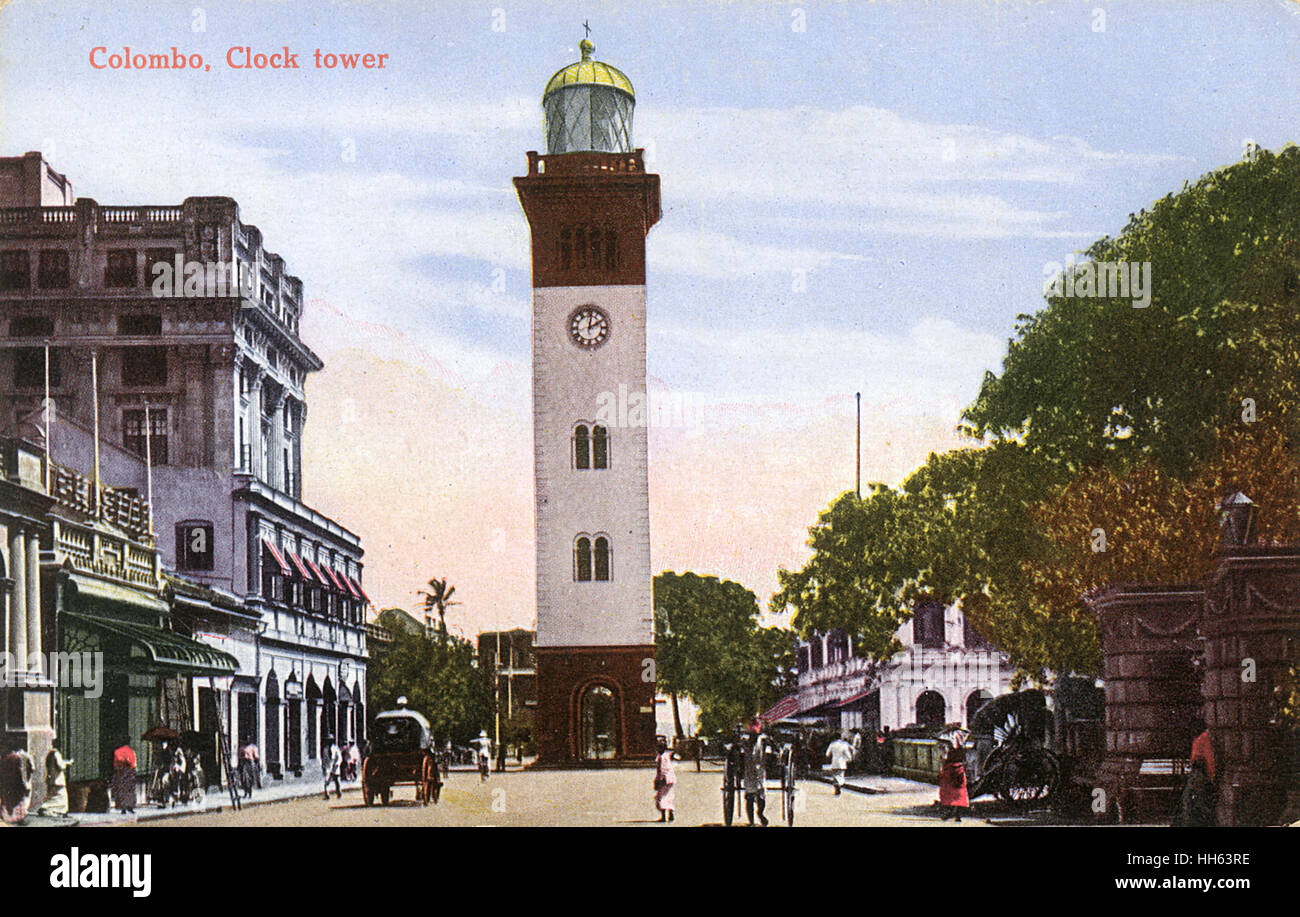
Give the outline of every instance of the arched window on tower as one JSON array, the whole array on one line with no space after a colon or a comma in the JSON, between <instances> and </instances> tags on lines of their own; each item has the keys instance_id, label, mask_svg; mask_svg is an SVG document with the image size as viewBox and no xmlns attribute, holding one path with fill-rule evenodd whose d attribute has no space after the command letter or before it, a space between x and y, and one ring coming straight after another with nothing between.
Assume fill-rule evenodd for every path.
<instances>
[{"instance_id":1,"label":"arched window on tower","mask_svg":"<svg viewBox=\"0 0 1300 917\"><path fill-rule=\"evenodd\" d=\"M592 442L592 468L597 469L607 469L609 465L608 433L605 427L597 425L593 427L591 432Z\"/></svg>"},{"instance_id":2,"label":"arched window on tower","mask_svg":"<svg viewBox=\"0 0 1300 917\"><path fill-rule=\"evenodd\" d=\"M575 543L575 577L578 582L592 581L592 551L591 540L585 536L580 536Z\"/></svg>"},{"instance_id":3,"label":"arched window on tower","mask_svg":"<svg viewBox=\"0 0 1300 917\"><path fill-rule=\"evenodd\" d=\"M582 423L575 427L573 436L574 466L576 470L587 470L590 466L590 439L588 427Z\"/></svg>"},{"instance_id":4,"label":"arched window on tower","mask_svg":"<svg viewBox=\"0 0 1300 917\"><path fill-rule=\"evenodd\" d=\"M594 550L595 581L609 581L611 577L611 552L608 538L602 536L595 539Z\"/></svg>"},{"instance_id":5,"label":"arched window on tower","mask_svg":"<svg viewBox=\"0 0 1300 917\"><path fill-rule=\"evenodd\" d=\"M559 262L562 270L571 270L573 259L572 230L566 227L561 229L559 236Z\"/></svg>"},{"instance_id":6,"label":"arched window on tower","mask_svg":"<svg viewBox=\"0 0 1300 917\"><path fill-rule=\"evenodd\" d=\"M612 230L605 231L604 248L604 267L606 271L611 272L618 270L619 263L617 241L616 233Z\"/></svg>"}]
</instances>

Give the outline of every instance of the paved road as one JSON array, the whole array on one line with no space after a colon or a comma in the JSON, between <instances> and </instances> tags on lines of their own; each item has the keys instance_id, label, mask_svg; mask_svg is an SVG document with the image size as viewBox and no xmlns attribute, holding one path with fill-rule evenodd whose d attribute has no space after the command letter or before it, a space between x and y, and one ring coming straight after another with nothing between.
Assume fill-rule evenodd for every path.
<instances>
[{"instance_id":1,"label":"paved road","mask_svg":"<svg viewBox=\"0 0 1300 917\"><path fill-rule=\"evenodd\" d=\"M153 823L175 826L512 826L657 826L649 768L582 771L510 771L480 783L476 774L453 772L443 789L440 803L426 807L414 802L414 787L396 787L389 807L364 807L359 792L346 792L342 799L307 798L244 808L241 812L201 813ZM984 826L983 818L967 818L959 825L940 821L929 807L936 797L935 787L904 781L889 781L889 793L869 795L847 792L836 798L830 786L814 781L801 782L795 826L914 825ZM721 824L721 770L707 765L701 774L686 762L678 770L676 826ZM783 827L779 794L769 791L768 815L773 828Z\"/></svg>"}]
</instances>

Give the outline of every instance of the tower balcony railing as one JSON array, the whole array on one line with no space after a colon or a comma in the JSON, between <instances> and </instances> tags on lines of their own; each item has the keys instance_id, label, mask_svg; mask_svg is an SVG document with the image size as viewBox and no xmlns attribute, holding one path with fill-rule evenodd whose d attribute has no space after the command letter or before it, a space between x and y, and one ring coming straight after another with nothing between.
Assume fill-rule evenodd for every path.
<instances>
[{"instance_id":1,"label":"tower balcony railing","mask_svg":"<svg viewBox=\"0 0 1300 917\"><path fill-rule=\"evenodd\" d=\"M546 155L533 151L528 152L529 177L544 175L562 175L600 173L644 173L644 149L637 149L630 153L580 152Z\"/></svg>"}]
</instances>

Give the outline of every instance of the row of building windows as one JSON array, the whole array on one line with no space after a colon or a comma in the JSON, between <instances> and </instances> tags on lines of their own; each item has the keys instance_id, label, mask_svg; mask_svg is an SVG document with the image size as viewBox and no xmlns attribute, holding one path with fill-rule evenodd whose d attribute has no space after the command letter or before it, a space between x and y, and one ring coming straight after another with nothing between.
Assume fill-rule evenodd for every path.
<instances>
[{"instance_id":1,"label":"row of building windows","mask_svg":"<svg viewBox=\"0 0 1300 917\"><path fill-rule=\"evenodd\" d=\"M287 577L281 571L278 560L270 554L269 549L264 549L262 563L262 596L267 600L319 615L343 623L359 625L363 622L363 605L348 594L342 593L333 587L326 588L294 571ZM325 564L318 567L328 575Z\"/></svg>"},{"instance_id":2,"label":"row of building windows","mask_svg":"<svg viewBox=\"0 0 1300 917\"><path fill-rule=\"evenodd\" d=\"M579 225L562 227L558 239L558 262L562 270L596 270L606 272L616 272L622 264L616 233L612 230L593 225Z\"/></svg>"},{"instance_id":3,"label":"row of building windows","mask_svg":"<svg viewBox=\"0 0 1300 917\"><path fill-rule=\"evenodd\" d=\"M45 249L37 252L35 282L37 289L64 289L71 286L71 253L65 249ZM138 251L134 249L113 249L106 252L103 285L110 288L133 288L141 285L140 260ZM0 291L32 290L32 253L24 249L0 251ZM173 264L177 253L174 249L147 249L144 253L144 285L152 284L155 276L154 266L159 263Z\"/></svg>"},{"instance_id":4,"label":"row of building windows","mask_svg":"<svg viewBox=\"0 0 1300 917\"><path fill-rule=\"evenodd\" d=\"M161 346L125 347L121 352L121 381L124 386L143 388L165 387L168 383L168 348ZM46 354L44 347L18 348L14 350L13 383L16 389L41 390L45 384ZM62 386L62 362L60 352L52 348L49 353L49 383L54 389Z\"/></svg>"}]
</instances>

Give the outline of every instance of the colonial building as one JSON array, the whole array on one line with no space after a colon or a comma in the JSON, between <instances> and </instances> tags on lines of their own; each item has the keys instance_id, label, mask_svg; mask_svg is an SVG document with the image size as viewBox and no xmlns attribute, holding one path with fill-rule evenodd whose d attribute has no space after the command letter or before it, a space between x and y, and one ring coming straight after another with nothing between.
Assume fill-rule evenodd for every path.
<instances>
[{"instance_id":1,"label":"colonial building","mask_svg":"<svg viewBox=\"0 0 1300 917\"><path fill-rule=\"evenodd\" d=\"M855 655L849 635L841 629L801 642L798 649L798 690L763 715L769 722L791 717L808 722L817 721L833 728L896 729L911 725L937 726L954 722L966 726L983 703L1009 690L1014 671L1007 656L978 635L958 606L926 601L917 606L911 619L895 634L904 648L888 660L878 661Z\"/></svg>"},{"instance_id":2,"label":"colonial building","mask_svg":"<svg viewBox=\"0 0 1300 917\"><path fill-rule=\"evenodd\" d=\"M38 441L46 428L42 404L47 378L53 406L50 449L57 461L96 473L150 501L161 564L211 593L208 601L179 590L179 602L191 604L194 633L239 661L239 673L193 689L187 701L205 729L224 722L231 746L256 739L269 773L298 772L319 753L324 735L361 739L364 731L366 593L362 590L362 548L358 536L303 502L301 439L307 415L304 380L323 363L299 337L303 287L228 197L193 197L174 205L102 206L87 197L73 200L69 184L36 153L0 161L0 424Z\"/></svg>"},{"instance_id":3,"label":"colonial building","mask_svg":"<svg viewBox=\"0 0 1300 917\"><path fill-rule=\"evenodd\" d=\"M659 178L645 171L642 152L632 146L633 87L627 77L612 66L592 59L593 44L581 41L581 59L555 73L543 93L548 153L528 152L528 174L514 181L531 229L533 304L533 368L538 700L535 734L541 764L571 764L604 760L648 760L654 755L654 653L646 421L633 410L611 409L611 403L644 399L646 375L645 239L660 216Z\"/></svg>"},{"instance_id":4,"label":"colonial building","mask_svg":"<svg viewBox=\"0 0 1300 917\"><path fill-rule=\"evenodd\" d=\"M150 531L147 503L135 494L101 485L74 470L48 462L41 449L21 440L0 436L0 522L7 536L0 561L19 576L7 580L5 649L7 661L26 659L19 668L7 664L4 683L6 750L23 749L33 755L37 778L33 787L37 801L43 796L43 759L53 740L73 762L69 772L70 799L75 809L87 806L91 790L110 775L112 749L127 742L137 748L140 773L149 774L152 747L139 739L150 728L161 723L181 731L191 726L174 701L192 683L230 677L239 665L233 656L198 641L173 611L176 595L187 592L186 607L203 608L210 604L194 584L164 577Z\"/></svg>"}]
</instances>

